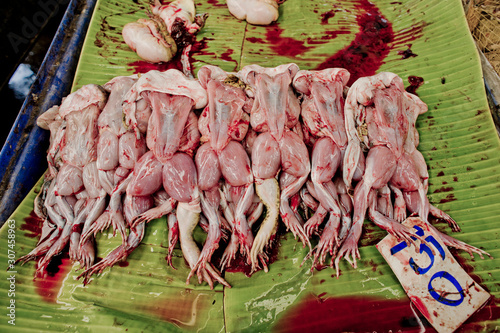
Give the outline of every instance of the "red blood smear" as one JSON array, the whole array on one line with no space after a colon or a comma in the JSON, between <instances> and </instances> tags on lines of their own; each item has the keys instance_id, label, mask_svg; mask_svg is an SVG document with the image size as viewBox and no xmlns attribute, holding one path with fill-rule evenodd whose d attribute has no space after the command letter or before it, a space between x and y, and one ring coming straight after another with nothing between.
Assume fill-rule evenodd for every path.
<instances>
[{"instance_id":1,"label":"red blood smear","mask_svg":"<svg viewBox=\"0 0 500 333\"><path fill-rule=\"evenodd\" d=\"M453 201L456 201L457 200L455 196L453 195L455 194L448 194L446 197L446 198L440 200L439 203L445 203Z\"/></svg>"},{"instance_id":2,"label":"red blood smear","mask_svg":"<svg viewBox=\"0 0 500 333\"><path fill-rule=\"evenodd\" d=\"M263 39L255 37L250 37L246 39L248 41L252 43L260 43L264 44L266 42Z\"/></svg>"},{"instance_id":3,"label":"red blood smear","mask_svg":"<svg viewBox=\"0 0 500 333\"><path fill-rule=\"evenodd\" d=\"M43 300L49 303L56 303L58 294L62 286L62 282L66 277L72 267L72 263L66 254L66 257L57 256L53 257L46 269L47 273L45 277L41 278L36 278L34 281L35 288L37 293L41 296Z\"/></svg>"},{"instance_id":4,"label":"red blood smear","mask_svg":"<svg viewBox=\"0 0 500 333\"><path fill-rule=\"evenodd\" d=\"M312 37L307 38L307 44L310 45L316 45L325 44L331 42L331 40L336 38L339 35L346 34L350 34L351 32L349 28L341 27L340 26L339 30L326 30L322 36L318 39L319 38L310 38Z\"/></svg>"},{"instance_id":5,"label":"red blood smear","mask_svg":"<svg viewBox=\"0 0 500 333\"><path fill-rule=\"evenodd\" d=\"M372 259L371 261L370 259L369 264L372 268L371 270L374 272L376 272L378 268L378 266Z\"/></svg>"},{"instance_id":6,"label":"red blood smear","mask_svg":"<svg viewBox=\"0 0 500 333\"><path fill-rule=\"evenodd\" d=\"M480 284L482 283L482 278L478 275L474 273L474 269L472 265L470 265L469 260L471 259L465 259L459 254L462 252L455 248L449 248L450 251L453 257L460 265L471 278L476 282Z\"/></svg>"},{"instance_id":7,"label":"red blood smear","mask_svg":"<svg viewBox=\"0 0 500 333\"><path fill-rule=\"evenodd\" d=\"M177 54L171 61L166 63L162 62L163 63L152 63L142 60L140 60L127 64L134 69L133 70L134 74L145 73L149 72L151 70L166 71L170 69L176 69L182 71L182 65L180 61L180 54Z\"/></svg>"},{"instance_id":8,"label":"red blood smear","mask_svg":"<svg viewBox=\"0 0 500 333\"><path fill-rule=\"evenodd\" d=\"M424 79L421 77L413 76L409 76L408 79L410 86L407 87L406 90L408 92L418 96L416 92L417 89L424 83Z\"/></svg>"},{"instance_id":9,"label":"red blood smear","mask_svg":"<svg viewBox=\"0 0 500 333\"><path fill-rule=\"evenodd\" d=\"M310 47L305 46L303 41L298 40L290 37L282 37L281 35L284 30L279 28L279 24L275 23L266 27L266 38L272 49L278 55L290 57L294 57L307 51Z\"/></svg>"},{"instance_id":10,"label":"red blood smear","mask_svg":"<svg viewBox=\"0 0 500 333\"><path fill-rule=\"evenodd\" d=\"M427 308L421 299L415 296L412 296L411 299L413 303L420 312L426 318L430 316Z\"/></svg>"},{"instance_id":11,"label":"red blood smear","mask_svg":"<svg viewBox=\"0 0 500 333\"><path fill-rule=\"evenodd\" d=\"M362 246L373 246L377 244L379 242L386 236L386 232L379 228L375 226L369 226L371 227L367 227L362 231L362 235L360 241Z\"/></svg>"},{"instance_id":12,"label":"red blood smear","mask_svg":"<svg viewBox=\"0 0 500 333\"><path fill-rule=\"evenodd\" d=\"M237 255L235 259L231 262L230 266L225 269L226 272L231 273L242 273L249 277L252 275L251 270L252 272L252 268L251 265L247 264L246 259L240 255Z\"/></svg>"},{"instance_id":13,"label":"red blood smear","mask_svg":"<svg viewBox=\"0 0 500 333\"><path fill-rule=\"evenodd\" d=\"M230 57L234 52L235 51L231 49L227 49L226 52L222 53L220 56L221 59L225 61L232 62L236 63L235 64L234 69L232 70L236 71L238 66L238 61L235 60Z\"/></svg>"},{"instance_id":14,"label":"red blood smear","mask_svg":"<svg viewBox=\"0 0 500 333\"><path fill-rule=\"evenodd\" d=\"M298 193L293 196L292 197L290 201L290 208L293 210L291 211L297 212L298 210L298 208L301 202L300 194Z\"/></svg>"},{"instance_id":15,"label":"red blood smear","mask_svg":"<svg viewBox=\"0 0 500 333\"><path fill-rule=\"evenodd\" d=\"M151 70L165 71L169 69L176 69L181 71L183 70L181 60L181 56L182 50L178 50L178 51L172 60L166 63L150 63L146 61L142 60L135 61L128 64L131 68L134 74L142 73L146 73ZM208 46L206 44L207 38L203 38L201 41L197 41L194 43L190 53L190 62L193 63L193 55L198 54L203 54L203 50Z\"/></svg>"},{"instance_id":16,"label":"red blood smear","mask_svg":"<svg viewBox=\"0 0 500 333\"><path fill-rule=\"evenodd\" d=\"M390 300L372 297L348 297L328 298L309 295L288 311L275 325L273 332L301 332L305 330L321 332L384 332L401 330L405 332L420 332L419 323L412 310L409 299L399 300ZM426 332L433 332L433 329L423 316L419 320L427 327Z\"/></svg>"},{"instance_id":17,"label":"red blood smear","mask_svg":"<svg viewBox=\"0 0 500 333\"><path fill-rule=\"evenodd\" d=\"M448 192L452 191L455 189L452 187L443 187L438 189L437 189L432 193Z\"/></svg>"},{"instance_id":18,"label":"red blood smear","mask_svg":"<svg viewBox=\"0 0 500 333\"><path fill-rule=\"evenodd\" d=\"M333 67L342 67L348 69L351 74L350 84L360 77L375 74L379 67L383 64L383 60L393 48L399 47L421 37L425 22L421 22L394 33L391 25L375 5L366 0L355 0L355 8L358 13L356 20L361 29L351 44L338 52L317 67L318 70ZM255 37L250 37L245 40L254 43L269 44L272 50L278 55L290 57L295 57L314 47L313 45L327 43L334 39L340 34L350 34L350 29L346 27L341 27L337 30L327 30L324 35L316 39L308 38L304 40L300 40L289 37L282 37L283 29L279 28L278 22L266 27L266 40ZM182 69L179 53L172 61L166 64L151 64L144 61L137 61L130 64L134 69L134 73L144 73L153 69L164 71L171 68ZM196 42L190 56L191 64L197 55L216 55L212 52L206 52L206 42L212 38L205 38L200 42ZM334 16L335 9L321 14L321 23L327 25L328 19ZM217 6L223 6L217 0L212 0L208 2ZM309 46L304 45L306 41Z\"/></svg>"},{"instance_id":19,"label":"red blood smear","mask_svg":"<svg viewBox=\"0 0 500 333\"><path fill-rule=\"evenodd\" d=\"M352 33L346 28L341 28L338 30L329 30L325 31L325 35L324 35L320 38L323 40L319 42L317 41L315 42L311 41L311 44L320 44L325 43L325 40L329 40L334 39L339 35L344 34L348 34ZM308 41L309 43L309 38Z\"/></svg>"},{"instance_id":20,"label":"red blood smear","mask_svg":"<svg viewBox=\"0 0 500 333\"><path fill-rule=\"evenodd\" d=\"M129 262L125 261L120 261L119 263L118 261L118 266L121 267L125 267L129 266Z\"/></svg>"},{"instance_id":21,"label":"red blood smear","mask_svg":"<svg viewBox=\"0 0 500 333\"><path fill-rule=\"evenodd\" d=\"M83 225L81 222L80 224L76 224L72 226L72 232L76 233L81 234L83 229Z\"/></svg>"},{"instance_id":22,"label":"red blood smear","mask_svg":"<svg viewBox=\"0 0 500 333\"><path fill-rule=\"evenodd\" d=\"M225 269L226 272L233 273L242 273L249 277L253 274L251 273L252 267L247 263L245 258L239 254L237 254L237 257L231 262L230 266ZM274 241L271 238L271 246L270 253L268 253L269 259L267 263L268 267L277 260L278 256L279 250L280 245L278 241ZM219 261L222 256L222 252L217 256L217 250L213 257L214 263L216 267L220 267ZM222 250L225 248L225 245L221 246Z\"/></svg>"},{"instance_id":23,"label":"red blood smear","mask_svg":"<svg viewBox=\"0 0 500 333\"><path fill-rule=\"evenodd\" d=\"M379 67L383 64L383 59L388 55L391 48L389 44L393 42L394 35L391 23L382 15L377 7L366 0L359 0L354 7L361 13L357 15L356 20L360 28L351 44L341 50L318 66L318 70L335 67L341 67L347 69L351 74L349 85L360 77L374 75Z\"/></svg>"},{"instance_id":24,"label":"red blood smear","mask_svg":"<svg viewBox=\"0 0 500 333\"><path fill-rule=\"evenodd\" d=\"M388 300L383 298L369 297L325 297L324 292L317 295L310 294L289 310L278 322L272 331L279 332L302 332L306 329L321 332L386 332L391 331L416 332L420 331L417 319L411 308L410 299L394 300ZM489 302L475 313L459 328L456 332L477 332L485 330L485 322L490 322L491 328L500 317L499 299L491 298ZM469 260L457 255L457 249L450 249L454 257L475 282L481 284L482 280L478 275L474 274L474 269ZM416 312L426 328L426 332L435 332L433 328L417 309ZM418 306L418 300L416 307L425 311L424 306Z\"/></svg>"},{"instance_id":25,"label":"red blood smear","mask_svg":"<svg viewBox=\"0 0 500 333\"><path fill-rule=\"evenodd\" d=\"M216 7L222 7L227 5L224 3L220 3L216 0L207 0L207 3L212 5Z\"/></svg>"},{"instance_id":26,"label":"red blood smear","mask_svg":"<svg viewBox=\"0 0 500 333\"><path fill-rule=\"evenodd\" d=\"M411 57L415 57L418 56L417 54L413 53L413 51L411 49L412 44L407 44L407 49L403 51L398 51L398 55L402 55L402 58L400 59L406 59Z\"/></svg>"},{"instance_id":27,"label":"red blood smear","mask_svg":"<svg viewBox=\"0 0 500 333\"><path fill-rule=\"evenodd\" d=\"M232 55L234 51L232 49L228 49L227 51L221 54L221 59L227 61L234 61L230 56Z\"/></svg>"},{"instance_id":28,"label":"red blood smear","mask_svg":"<svg viewBox=\"0 0 500 333\"><path fill-rule=\"evenodd\" d=\"M324 25L328 24L328 21L331 17L332 19L335 15L335 14L334 10L331 10L326 12L322 14L321 15L321 24Z\"/></svg>"},{"instance_id":29,"label":"red blood smear","mask_svg":"<svg viewBox=\"0 0 500 333\"><path fill-rule=\"evenodd\" d=\"M21 230L29 231L23 235L30 238L34 238L37 237L41 234L42 228L43 220L38 217L35 213L33 209L29 215L24 220L25 224L24 222L20 227L20 231Z\"/></svg>"},{"instance_id":30,"label":"red blood smear","mask_svg":"<svg viewBox=\"0 0 500 333\"><path fill-rule=\"evenodd\" d=\"M186 289L186 291L182 296L174 297L157 301L142 305L138 308L143 308L143 309L164 321L169 322L183 329L187 329L197 327L200 325L200 318L204 318L204 315L209 309L211 298L202 293L193 293Z\"/></svg>"},{"instance_id":31,"label":"red blood smear","mask_svg":"<svg viewBox=\"0 0 500 333\"><path fill-rule=\"evenodd\" d=\"M422 37L423 33L423 29L427 24L424 22L420 22L407 28L402 29L396 32L394 36L392 47L397 48L403 46L407 46L408 48L412 45L408 43Z\"/></svg>"},{"instance_id":32,"label":"red blood smear","mask_svg":"<svg viewBox=\"0 0 500 333\"><path fill-rule=\"evenodd\" d=\"M249 277L254 273L250 272L252 271L252 267L245 261L247 260L240 255L238 256L237 256L235 260L231 262L231 265L224 271L232 273L237 273L239 272L244 274L248 277ZM273 247L272 245L271 253L269 255L269 260L267 263L268 267L274 262L277 260L278 250L279 247L275 242Z\"/></svg>"}]
</instances>

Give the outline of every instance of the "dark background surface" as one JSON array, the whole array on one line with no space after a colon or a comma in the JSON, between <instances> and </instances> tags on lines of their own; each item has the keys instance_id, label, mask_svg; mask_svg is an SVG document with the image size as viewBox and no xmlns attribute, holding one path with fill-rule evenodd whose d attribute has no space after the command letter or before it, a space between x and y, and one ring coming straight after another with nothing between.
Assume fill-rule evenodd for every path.
<instances>
[{"instance_id":1,"label":"dark background surface","mask_svg":"<svg viewBox=\"0 0 500 333\"><path fill-rule=\"evenodd\" d=\"M40 67L69 2L68 0L24 0L20 1L0 1L0 10L3 14L3 19L0 23L0 39L2 47L0 73L0 98L3 107L2 128L0 132L0 147L3 147L5 141L23 103L25 95L21 93L17 93L10 82L14 74L19 83L17 87L26 93ZM24 69L24 75L19 75L22 69Z\"/></svg>"}]
</instances>

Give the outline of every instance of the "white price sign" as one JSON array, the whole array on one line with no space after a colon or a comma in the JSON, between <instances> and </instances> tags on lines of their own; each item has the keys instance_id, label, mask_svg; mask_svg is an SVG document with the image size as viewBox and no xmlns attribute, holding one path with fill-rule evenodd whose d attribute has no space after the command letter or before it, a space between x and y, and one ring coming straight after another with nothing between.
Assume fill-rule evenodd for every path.
<instances>
[{"instance_id":1,"label":"white price sign","mask_svg":"<svg viewBox=\"0 0 500 333\"><path fill-rule=\"evenodd\" d=\"M417 242L418 246L407 246L405 242L398 241L394 236L389 235L377 244L377 248L388 263L400 282L412 302L438 332L452 332L456 329L475 312L485 304L491 296L469 276L458 263L437 235L419 218L407 218L403 224L415 230L415 234L425 239L426 243Z\"/></svg>"}]
</instances>

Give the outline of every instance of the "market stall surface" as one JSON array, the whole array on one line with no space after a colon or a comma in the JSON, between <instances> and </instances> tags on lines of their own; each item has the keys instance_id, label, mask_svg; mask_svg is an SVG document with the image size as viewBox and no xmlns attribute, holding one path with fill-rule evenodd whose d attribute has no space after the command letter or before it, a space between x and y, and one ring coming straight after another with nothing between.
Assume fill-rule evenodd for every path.
<instances>
[{"instance_id":1,"label":"market stall surface","mask_svg":"<svg viewBox=\"0 0 500 333\"><path fill-rule=\"evenodd\" d=\"M428 196L432 203L451 215L463 229L453 236L490 253L495 259L472 259L465 253L453 252L471 276L494 296L486 306L467 321L459 331L494 331L500 321L498 298L500 291L500 246L497 240L500 229L497 217L500 213L500 145L487 105L479 62L460 2L431 0L399 2L355 0L323 3L309 1L287 0L280 8L280 20L269 27L257 27L235 20L228 12L224 2L212 1L197 3L197 11L211 13L206 25L198 35L192 58L195 71L205 64L217 65L227 71L234 71L253 63L268 67L295 61L302 70L344 65L354 76L370 75L381 71L394 71L407 83L410 76L423 77L424 83L416 92L430 108L417 122L420 138L420 148L429 166L430 183ZM386 233L366 220L360 246L361 260L356 271L342 260L340 279L330 267L310 273L310 264L300 265L308 252L288 233L281 236L269 273L260 271L249 277L239 271L225 272L225 278L234 287L230 289L218 285L213 291L206 285L184 284L189 270L178 248L175 253L174 270L166 265L168 226L163 217L150 223L140 246L121 264L106 270L86 287L78 279L78 264L71 263L64 254L52 261L47 278L32 279L36 263L31 263L0 273L0 292L7 296L14 285L15 295L1 298L0 306L8 315L8 307L15 303L15 329L27 331L146 331L157 332L190 330L215 332L264 331L302 331L306 329L327 329L331 331L409 331L434 330L413 307L394 275L374 246ZM145 10L138 2L98 1L87 36L75 78L73 90L90 83L103 84L113 77L178 66L177 62L156 66L141 61L124 43L120 33L124 24L145 16ZM0 261L6 268L9 258L8 235L15 234L15 258L29 252L36 245L40 231L40 222L32 212L37 185L0 231L2 246ZM97 238L98 257L103 258L122 241L106 231ZM448 234L452 233L444 222L436 221L436 227ZM5 315L0 328L6 330L12 327ZM204 233L197 229L196 240L203 242ZM351 62L366 56L370 61ZM11 284L8 279L13 276L16 283Z\"/></svg>"}]
</instances>

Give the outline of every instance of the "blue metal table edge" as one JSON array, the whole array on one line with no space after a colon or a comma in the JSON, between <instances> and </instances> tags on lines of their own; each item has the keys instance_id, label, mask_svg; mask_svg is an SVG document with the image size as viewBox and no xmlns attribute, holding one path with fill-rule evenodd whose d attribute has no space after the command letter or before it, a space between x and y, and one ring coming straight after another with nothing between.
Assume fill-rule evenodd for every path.
<instances>
[{"instance_id":1,"label":"blue metal table edge","mask_svg":"<svg viewBox=\"0 0 500 333\"><path fill-rule=\"evenodd\" d=\"M23 104L12 128L0 153L0 226L4 224L47 169L46 153L49 143L49 132L36 126L36 120L38 116L54 105L59 105L63 97L70 93L76 69L85 37L97 0L71 0L44 59L28 95Z\"/></svg>"}]
</instances>

